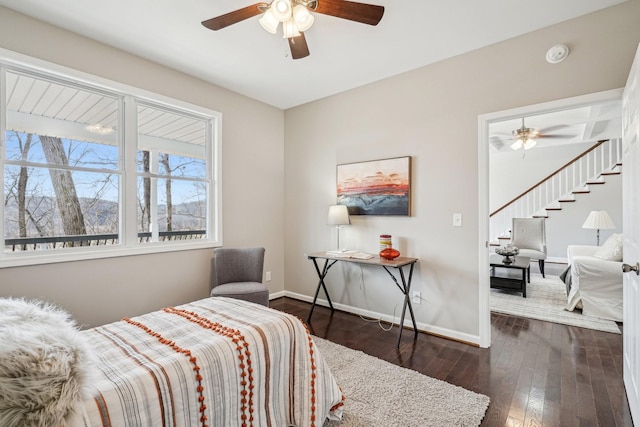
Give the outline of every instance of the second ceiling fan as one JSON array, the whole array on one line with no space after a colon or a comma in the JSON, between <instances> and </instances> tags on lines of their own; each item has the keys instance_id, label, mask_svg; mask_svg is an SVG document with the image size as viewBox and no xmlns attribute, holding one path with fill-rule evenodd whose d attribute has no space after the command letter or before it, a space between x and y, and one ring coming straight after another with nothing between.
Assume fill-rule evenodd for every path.
<instances>
[{"instance_id":1,"label":"second ceiling fan","mask_svg":"<svg viewBox=\"0 0 640 427\"><path fill-rule=\"evenodd\" d=\"M529 128L525 126L524 117L522 119L522 126L511 132L514 140L510 147L514 150L518 150L522 148L527 151L532 148L537 144L536 139L541 138L563 138L570 139L574 137L571 135L554 135L546 133L566 126L563 125L557 126L543 130L538 130L534 128Z\"/></svg>"},{"instance_id":2,"label":"second ceiling fan","mask_svg":"<svg viewBox=\"0 0 640 427\"><path fill-rule=\"evenodd\" d=\"M384 13L384 6L360 3L344 0L274 0L270 3L257 3L213 18L203 21L202 25L209 29L216 31L260 14L264 15L258 20L263 28L272 34L276 34L279 24L282 23L283 37L288 39L293 60L309 56L309 51L304 34L313 24L314 18L311 12L324 14L370 25L378 25Z\"/></svg>"}]
</instances>

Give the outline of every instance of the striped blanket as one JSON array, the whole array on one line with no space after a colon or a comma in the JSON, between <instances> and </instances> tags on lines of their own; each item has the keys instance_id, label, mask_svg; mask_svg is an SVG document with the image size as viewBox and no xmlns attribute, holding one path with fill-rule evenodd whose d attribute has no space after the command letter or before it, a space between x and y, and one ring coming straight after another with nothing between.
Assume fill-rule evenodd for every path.
<instances>
[{"instance_id":1,"label":"striped blanket","mask_svg":"<svg viewBox=\"0 0 640 427\"><path fill-rule=\"evenodd\" d=\"M169 308L84 331L97 352L101 375L95 381L96 390L93 398L84 402L84 411L76 416L70 426L190 426L226 427L231 426L322 426L325 419L341 419L343 395L303 323L295 316L239 300L223 298L208 298L184 305Z\"/></svg>"}]
</instances>

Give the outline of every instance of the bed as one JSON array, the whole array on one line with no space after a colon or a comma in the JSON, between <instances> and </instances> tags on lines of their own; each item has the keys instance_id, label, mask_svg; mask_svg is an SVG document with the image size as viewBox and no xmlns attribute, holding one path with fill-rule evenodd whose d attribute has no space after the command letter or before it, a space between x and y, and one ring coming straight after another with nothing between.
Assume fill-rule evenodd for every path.
<instances>
[{"instance_id":1,"label":"bed","mask_svg":"<svg viewBox=\"0 0 640 427\"><path fill-rule=\"evenodd\" d=\"M172 307L77 333L93 354L89 391L69 417L65 415L65 426L118 426L222 426L321 426L326 419L340 419L344 397L303 323L294 316L249 302L226 298L208 298L183 305Z\"/></svg>"}]
</instances>

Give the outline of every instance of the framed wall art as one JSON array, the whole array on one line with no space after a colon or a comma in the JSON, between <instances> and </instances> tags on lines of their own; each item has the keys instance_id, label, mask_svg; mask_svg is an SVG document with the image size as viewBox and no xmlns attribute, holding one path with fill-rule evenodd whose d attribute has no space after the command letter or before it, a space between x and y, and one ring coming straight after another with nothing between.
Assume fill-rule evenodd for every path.
<instances>
[{"instance_id":1,"label":"framed wall art","mask_svg":"<svg viewBox=\"0 0 640 427\"><path fill-rule=\"evenodd\" d=\"M410 216L411 188L411 156L352 163L337 165L337 204L346 205L350 215L385 215Z\"/></svg>"}]
</instances>

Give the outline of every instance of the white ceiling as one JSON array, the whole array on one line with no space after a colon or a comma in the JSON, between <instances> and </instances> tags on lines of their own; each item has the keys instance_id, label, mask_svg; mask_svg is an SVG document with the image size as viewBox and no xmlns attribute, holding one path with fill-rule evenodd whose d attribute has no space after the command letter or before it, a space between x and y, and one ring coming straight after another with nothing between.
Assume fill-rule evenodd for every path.
<instances>
[{"instance_id":1,"label":"white ceiling","mask_svg":"<svg viewBox=\"0 0 640 427\"><path fill-rule=\"evenodd\" d=\"M365 2L385 6L385 13L379 25L375 27L315 13L315 24L305 34L311 55L295 61L290 58L287 41L262 29L257 16L215 32L202 27L201 21L253 4L255 0L0 0L0 4L20 12L197 77L220 86L283 109L289 108L420 67L538 29L620 3L625 0L485 0L481 2L464 0L369 0Z\"/></svg>"},{"instance_id":2,"label":"white ceiling","mask_svg":"<svg viewBox=\"0 0 640 427\"><path fill-rule=\"evenodd\" d=\"M620 99L593 103L574 108L542 114L524 116L524 126L540 132L540 137L536 139L535 149L552 148L562 145L586 142L595 142L601 140L621 137L622 131L622 104ZM514 151L510 148L514 141L512 132L522 126L522 118L491 123L489 127L489 145L491 149L490 153L508 153Z\"/></svg>"}]
</instances>

